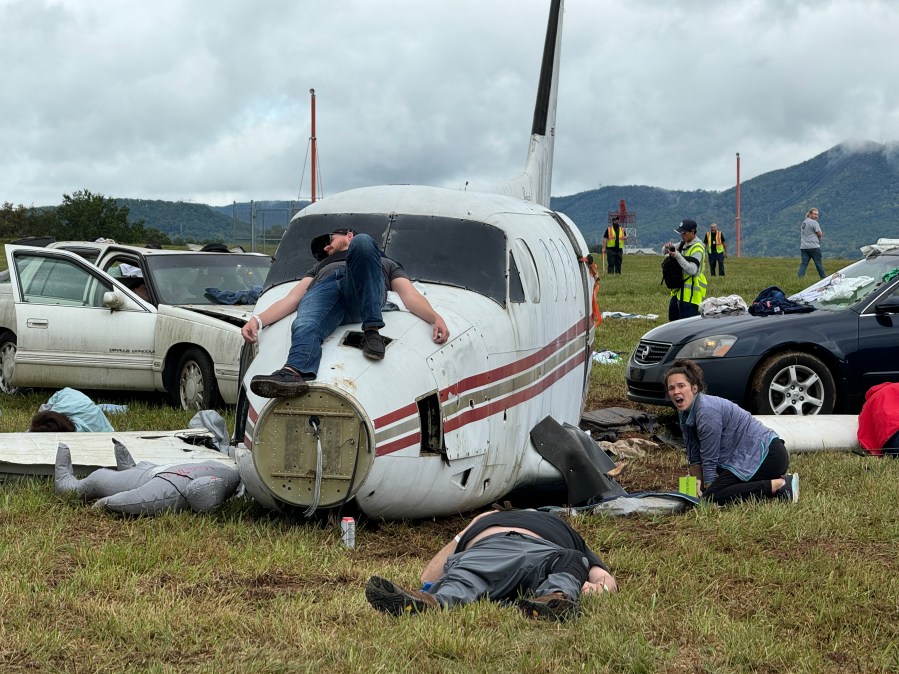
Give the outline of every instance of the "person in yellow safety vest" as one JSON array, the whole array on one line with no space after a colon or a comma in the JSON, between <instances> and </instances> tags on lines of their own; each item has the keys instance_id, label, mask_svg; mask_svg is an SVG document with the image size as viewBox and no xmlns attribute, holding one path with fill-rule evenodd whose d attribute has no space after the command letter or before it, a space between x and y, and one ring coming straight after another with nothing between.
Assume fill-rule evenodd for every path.
<instances>
[{"instance_id":1,"label":"person in yellow safety vest","mask_svg":"<svg viewBox=\"0 0 899 674\"><path fill-rule=\"evenodd\" d=\"M725 276L724 264L724 260L727 256L727 247L725 238L718 228L716 223L710 223L710 231L705 234L704 241L708 253L709 267L711 276L716 276L716 264L720 272L720 276Z\"/></svg>"},{"instance_id":2,"label":"person in yellow safety vest","mask_svg":"<svg viewBox=\"0 0 899 674\"><path fill-rule=\"evenodd\" d=\"M669 304L669 320L672 321L699 315L699 307L705 296L707 288L707 281L703 272L705 261L705 247L697 237L697 224L694 220L684 219L676 230L681 235L681 242L678 246L670 242L665 244L664 252L677 261L683 272L683 287L671 290L671 298Z\"/></svg>"},{"instance_id":3,"label":"person in yellow safety vest","mask_svg":"<svg viewBox=\"0 0 899 674\"><path fill-rule=\"evenodd\" d=\"M623 250L627 236L624 228L620 226L618 214L611 217L611 223L608 227L602 241L602 253L606 257L607 265L607 270L609 274L621 274L621 269L623 254Z\"/></svg>"}]
</instances>

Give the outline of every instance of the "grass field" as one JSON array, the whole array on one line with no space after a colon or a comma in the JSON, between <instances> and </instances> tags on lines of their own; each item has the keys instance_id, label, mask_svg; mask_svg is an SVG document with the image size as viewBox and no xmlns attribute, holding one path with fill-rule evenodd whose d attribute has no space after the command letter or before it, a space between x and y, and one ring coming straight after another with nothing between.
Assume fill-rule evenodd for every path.
<instances>
[{"instance_id":1,"label":"grass field","mask_svg":"<svg viewBox=\"0 0 899 674\"><path fill-rule=\"evenodd\" d=\"M585 597L583 617L564 624L530 622L513 609L483 602L459 610L395 619L374 612L364 600L363 587L370 574L383 575L414 588L423 565L469 518L461 516L418 522L363 523L357 531L357 549L344 549L335 520L307 524L271 515L246 499L231 500L221 512L203 517L184 514L142 519L117 518L55 496L50 483L34 480L5 483L0 492L0 671L454 672L899 672L899 461L831 454L793 456L793 466L803 477L799 504L755 503L719 510L704 506L684 515L622 518L581 517L574 524L615 572L622 592L614 596ZM665 319L667 298L659 282L659 258L626 257L622 276L602 276L601 309L663 316L659 321L607 319L597 333L596 348L630 353L642 333ZM779 285L790 293L805 285L795 278L796 259L728 259L728 276L711 280L714 295L739 294L749 301L766 285ZM183 428L191 414L169 409L151 395L138 399L93 392L95 400L129 404L129 412L111 418L117 430ZM662 450L643 459L630 461L619 479L629 490L675 488L684 463L680 453ZM595 365L589 407L625 404L623 365ZM21 431L48 391L1 398L0 432ZM669 412L652 408L664 422Z\"/></svg>"}]
</instances>

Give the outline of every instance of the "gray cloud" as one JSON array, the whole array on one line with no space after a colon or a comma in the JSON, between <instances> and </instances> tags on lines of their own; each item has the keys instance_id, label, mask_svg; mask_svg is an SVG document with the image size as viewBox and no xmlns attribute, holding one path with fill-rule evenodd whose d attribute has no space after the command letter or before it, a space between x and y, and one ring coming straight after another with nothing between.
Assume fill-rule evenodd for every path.
<instances>
[{"instance_id":1,"label":"gray cloud","mask_svg":"<svg viewBox=\"0 0 899 674\"><path fill-rule=\"evenodd\" d=\"M451 2L398 0L270 1L259 3L228 0L212 5L175 0L141 3L131 0L0 0L0 186L0 201L40 205L58 203L62 195L83 188L109 196L192 200L212 203L297 196L309 138L309 88L316 88L322 187L326 194L363 185L400 182L451 186L491 183L516 175L523 166L549 0L455 0ZM605 184L647 184L676 189L721 189L734 183L734 152L740 152L743 178L798 163L846 140L889 142L899 138L899 90L891 86L899 74L890 37L899 20L899 4L884 0L836 0L829 2L739 1L567 0L553 194L570 194Z\"/></svg>"}]
</instances>

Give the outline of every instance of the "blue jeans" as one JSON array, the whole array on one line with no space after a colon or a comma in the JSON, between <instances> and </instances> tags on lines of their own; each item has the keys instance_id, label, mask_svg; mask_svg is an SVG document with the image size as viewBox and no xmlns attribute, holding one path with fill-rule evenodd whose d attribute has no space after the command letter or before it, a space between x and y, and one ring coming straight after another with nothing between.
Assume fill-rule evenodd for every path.
<instances>
[{"instance_id":1,"label":"blue jeans","mask_svg":"<svg viewBox=\"0 0 899 674\"><path fill-rule=\"evenodd\" d=\"M816 269L821 279L825 278L826 274L822 261L821 248L813 248L809 249L800 249L801 261L798 273L798 277L804 277L808 265L810 260L814 261Z\"/></svg>"},{"instance_id":2,"label":"blue jeans","mask_svg":"<svg viewBox=\"0 0 899 674\"><path fill-rule=\"evenodd\" d=\"M380 251L371 237L365 234L354 235L349 246L345 264L314 284L302 298L292 325L291 346L286 364L304 374L316 375L319 367L322 353L321 344L338 326L350 323L361 323L363 329L384 327L381 310L386 300L386 289Z\"/></svg>"}]
</instances>

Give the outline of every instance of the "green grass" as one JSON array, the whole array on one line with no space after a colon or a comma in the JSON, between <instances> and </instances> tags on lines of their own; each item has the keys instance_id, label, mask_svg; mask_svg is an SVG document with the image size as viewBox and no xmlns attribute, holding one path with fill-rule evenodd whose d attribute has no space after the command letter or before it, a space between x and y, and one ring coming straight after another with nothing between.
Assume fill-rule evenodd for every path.
<instances>
[{"instance_id":1,"label":"green grass","mask_svg":"<svg viewBox=\"0 0 899 674\"><path fill-rule=\"evenodd\" d=\"M870 672L899 670L899 489L899 461L831 454L793 456L793 464L802 476L802 499L798 504L758 503L718 510L705 506L679 516L618 518L580 517L575 525L612 568L622 588L617 596L585 597L583 617L563 625L530 622L510 608L483 602L454 611L395 619L375 613L364 600L363 586L374 573L414 587L425 562L468 520L466 516L419 522L367 522L358 528L356 550L343 549L336 520L306 524L271 515L247 499L231 500L221 512L203 517L183 514L141 519L112 517L54 495L50 483L28 480L0 486L0 671L475 672ZM602 277L602 309L665 315L666 297L658 282L658 258L626 258L622 277ZM794 277L797 260L728 260L728 277L713 281L716 295L736 293L750 301L763 286L776 284L791 292L802 286ZM111 419L118 430L182 428L191 414L166 408L154 398L95 394L94 399L129 404L129 412ZM627 465L620 479L629 489L676 484L684 462L677 452L661 451ZM652 322L607 319L597 334L597 347L629 352ZM624 402L623 366L595 366L590 406ZM20 431L48 392L3 398L0 431Z\"/></svg>"}]
</instances>

